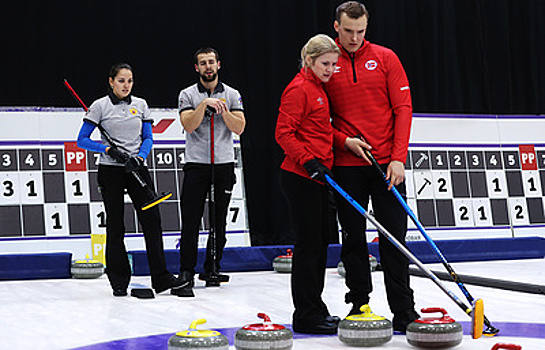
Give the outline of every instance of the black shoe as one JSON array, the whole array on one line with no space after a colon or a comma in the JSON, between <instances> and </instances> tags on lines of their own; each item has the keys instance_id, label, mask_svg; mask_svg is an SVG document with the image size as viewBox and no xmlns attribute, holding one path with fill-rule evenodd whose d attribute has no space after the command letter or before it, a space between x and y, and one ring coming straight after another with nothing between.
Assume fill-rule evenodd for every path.
<instances>
[{"instance_id":1,"label":"black shoe","mask_svg":"<svg viewBox=\"0 0 545 350\"><path fill-rule=\"evenodd\" d=\"M114 288L113 291L113 295L117 297L127 296L128 295L127 290L126 288Z\"/></svg>"},{"instance_id":2,"label":"black shoe","mask_svg":"<svg viewBox=\"0 0 545 350\"><path fill-rule=\"evenodd\" d=\"M329 335L337 333L337 325L333 323L328 322L324 320L322 323L309 324L304 322L298 322L294 320L293 325L293 331L298 333L315 334L327 334Z\"/></svg>"},{"instance_id":3,"label":"black shoe","mask_svg":"<svg viewBox=\"0 0 545 350\"><path fill-rule=\"evenodd\" d=\"M414 310L403 311L405 312L396 313L394 314L392 322L394 331L399 331L397 332L405 333L408 325L419 318L421 316Z\"/></svg>"},{"instance_id":4,"label":"black shoe","mask_svg":"<svg viewBox=\"0 0 545 350\"><path fill-rule=\"evenodd\" d=\"M154 288L154 289L157 294L163 292L169 289L172 289L181 288L188 284L188 282L176 277L174 275L170 275L168 278L161 283L158 283Z\"/></svg>"},{"instance_id":5,"label":"black shoe","mask_svg":"<svg viewBox=\"0 0 545 350\"><path fill-rule=\"evenodd\" d=\"M222 283L223 282L229 282L230 278L230 276L224 274L216 273L207 272L199 274L199 280L202 280L207 282L211 281L215 283L218 282Z\"/></svg>"},{"instance_id":6,"label":"black shoe","mask_svg":"<svg viewBox=\"0 0 545 350\"><path fill-rule=\"evenodd\" d=\"M177 279L182 283L179 287L171 288L171 294L181 297L194 297L193 289L194 285L194 277L192 272L186 271L182 271Z\"/></svg>"},{"instance_id":7,"label":"black shoe","mask_svg":"<svg viewBox=\"0 0 545 350\"><path fill-rule=\"evenodd\" d=\"M330 315L326 317L326 322L331 323L337 325L338 325L341 320L340 317L336 316L332 316Z\"/></svg>"},{"instance_id":8,"label":"black shoe","mask_svg":"<svg viewBox=\"0 0 545 350\"><path fill-rule=\"evenodd\" d=\"M195 297L192 286L188 286L184 287L175 289L171 289L171 291L170 293L179 297Z\"/></svg>"}]
</instances>

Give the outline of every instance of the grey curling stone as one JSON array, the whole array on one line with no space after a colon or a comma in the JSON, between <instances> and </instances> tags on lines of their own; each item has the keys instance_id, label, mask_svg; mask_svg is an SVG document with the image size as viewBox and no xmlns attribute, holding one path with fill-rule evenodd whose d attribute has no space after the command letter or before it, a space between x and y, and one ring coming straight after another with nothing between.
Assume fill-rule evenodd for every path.
<instances>
[{"instance_id":1,"label":"grey curling stone","mask_svg":"<svg viewBox=\"0 0 545 350\"><path fill-rule=\"evenodd\" d=\"M168 343L168 350L178 350L182 349L187 350L199 350L203 349L224 350L229 350L229 343L227 337L219 332L210 330L197 330L196 328L197 324L202 324L206 323L206 319L200 319L192 322L188 330L179 332L169 338Z\"/></svg>"},{"instance_id":2,"label":"grey curling stone","mask_svg":"<svg viewBox=\"0 0 545 350\"><path fill-rule=\"evenodd\" d=\"M257 316L263 319L264 323L249 324L236 331L234 342L236 350L288 350L292 349L293 343L293 334L291 330L281 325L271 323L269 316L263 313L259 313Z\"/></svg>"},{"instance_id":3,"label":"grey curling stone","mask_svg":"<svg viewBox=\"0 0 545 350\"><path fill-rule=\"evenodd\" d=\"M104 265L100 262L96 260L90 260L88 254L85 260L80 260L74 261L71 265L71 273L72 277L82 279L91 279L101 277L104 273Z\"/></svg>"},{"instance_id":4,"label":"grey curling stone","mask_svg":"<svg viewBox=\"0 0 545 350\"><path fill-rule=\"evenodd\" d=\"M340 341L350 346L363 347L368 347L379 346L388 342L393 338L393 328L391 322L382 316L378 316L372 313L370 307L366 304L361 307L362 314L348 316L339 323L338 328L338 336Z\"/></svg>"},{"instance_id":5,"label":"grey curling stone","mask_svg":"<svg viewBox=\"0 0 545 350\"><path fill-rule=\"evenodd\" d=\"M462 342L463 336L462 326L449 316L444 308L426 308L421 310L424 313L441 312L443 317L420 318L409 324L406 331L406 338L409 344L422 348L432 348L443 349L453 347L458 345Z\"/></svg>"},{"instance_id":6,"label":"grey curling stone","mask_svg":"<svg viewBox=\"0 0 545 350\"><path fill-rule=\"evenodd\" d=\"M291 273L292 269L292 258L293 254L291 249L287 249L287 254L276 257L273 261L273 268L276 272L283 273Z\"/></svg>"},{"instance_id":7,"label":"grey curling stone","mask_svg":"<svg viewBox=\"0 0 545 350\"><path fill-rule=\"evenodd\" d=\"M378 264L377 260L374 256L370 255L369 254L369 259L371 273L377 269ZM342 261L340 261L337 267L337 273L343 277L347 276L346 275L346 271L344 267L344 265Z\"/></svg>"}]
</instances>

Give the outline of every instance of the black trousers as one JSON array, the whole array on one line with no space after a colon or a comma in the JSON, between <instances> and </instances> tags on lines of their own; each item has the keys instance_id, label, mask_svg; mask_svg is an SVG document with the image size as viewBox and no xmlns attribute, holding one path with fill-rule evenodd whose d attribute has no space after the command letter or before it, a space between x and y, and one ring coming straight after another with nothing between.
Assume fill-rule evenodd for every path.
<instances>
[{"instance_id":1,"label":"black trousers","mask_svg":"<svg viewBox=\"0 0 545 350\"><path fill-rule=\"evenodd\" d=\"M404 245L407 228L407 215L402 206L387 187L383 179L371 165L360 167L333 167L336 182L351 196L367 210L370 197L371 198L374 216L392 235ZM366 227L366 219L342 197L337 194L337 203L338 215L343 234L341 256L346 272L346 284L349 290L345 297L346 303L364 304L369 302L369 295L372 290L372 283L368 255L369 255L365 231ZM379 246L380 262L383 270L388 303L393 314L414 309L413 292L409 284L408 259L392 244L385 237L379 237ZM401 195L405 197L405 182L396 187ZM382 166L385 173L387 166Z\"/></svg>"},{"instance_id":2,"label":"black trousers","mask_svg":"<svg viewBox=\"0 0 545 350\"><path fill-rule=\"evenodd\" d=\"M104 165L99 165L98 174L98 182L104 203L107 217L106 222L107 237L106 242L106 255L107 275L112 288L127 288L130 281L131 271L124 240L125 233L124 218L124 191L126 190L131 199L143 231L153 288L166 282L170 276L166 266L164 251L160 213L157 205L145 211L141 210L142 205L151 199L150 195L130 173L126 173L123 167ZM137 171L149 187L153 188L152 182L147 167Z\"/></svg>"},{"instance_id":3,"label":"black trousers","mask_svg":"<svg viewBox=\"0 0 545 350\"><path fill-rule=\"evenodd\" d=\"M328 191L326 186L288 171L281 170L280 179L282 191L287 199L291 221L295 235L295 240L292 265L291 282L292 297L295 308L293 318L294 322L313 324L322 323L329 314L327 307L321 297L324 288L327 257L327 250L329 239Z\"/></svg>"},{"instance_id":4,"label":"black trousers","mask_svg":"<svg viewBox=\"0 0 545 350\"><path fill-rule=\"evenodd\" d=\"M194 274L197 260L199 228L207 195L211 188L211 164L204 164L188 163L183 168L184 175L181 199L182 221L180 253L181 271L188 271ZM221 270L220 262L226 242L226 218L233 187L236 181L233 163L214 165L215 218L216 240L216 272ZM205 272L212 272L214 258L212 254L212 240L208 237L206 259L204 265Z\"/></svg>"}]
</instances>

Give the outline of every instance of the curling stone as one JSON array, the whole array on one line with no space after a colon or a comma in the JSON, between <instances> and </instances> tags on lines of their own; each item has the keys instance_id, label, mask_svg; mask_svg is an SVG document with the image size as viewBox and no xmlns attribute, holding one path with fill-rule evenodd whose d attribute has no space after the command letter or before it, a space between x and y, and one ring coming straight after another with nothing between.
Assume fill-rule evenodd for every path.
<instances>
[{"instance_id":1,"label":"curling stone","mask_svg":"<svg viewBox=\"0 0 545 350\"><path fill-rule=\"evenodd\" d=\"M293 334L291 330L277 324L272 324L269 316L263 313L259 313L257 316L263 319L264 323L249 324L236 331L234 342L236 350L291 350L293 343Z\"/></svg>"},{"instance_id":2,"label":"curling stone","mask_svg":"<svg viewBox=\"0 0 545 350\"><path fill-rule=\"evenodd\" d=\"M438 348L443 349L453 347L461 343L463 338L463 333L462 326L449 316L444 308L423 308L421 313L431 313L438 312L443 313L441 317L420 318L409 324L406 331L406 338L409 344L417 347L426 348Z\"/></svg>"},{"instance_id":3,"label":"curling stone","mask_svg":"<svg viewBox=\"0 0 545 350\"><path fill-rule=\"evenodd\" d=\"M199 319L192 322L188 330L179 332L169 338L168 345L168 350L177 350L181 349L190 350L204 350L208 349L215 350L229 350L229 343L227 337L219 332L210 330L197 330L196 325L206 323L206 319Z\"/></svg>"},{"instance_id":4,"label":"curling stone","mask_svg":"<svg viewBox=\"0 0 545 350\"><path fill-rule=\"evenodd\" d=\"M378 264L377 258L370 254L369 256L369 260L371 271L376 271Z\"/></svg>"},{"instance_id":5,"label":"curling stone","mask_svg":"<svg viewBox=\"0 0 545 350\"><path fill-rule=\"evenodd\" d=\"M379 346L391 340L393 336L393 330L391 322L382 316L378 316L372 313L370 307L366 304L361 307L362 314L352 315L347 317L340 322L338 326L338 336L340 341L350 346L367 347Z\"/></svg>"},{"instance_id":6,"label":"curling stone","mask_svg":"<svg viewBox=\"0 0 545 350\"><path fill-rule=\"evenodd\" d=\"M104 273L104 265L100 262L96 260L89 259L89 255L86 255L86 260L80 260L74 261L71 265L71 273L72 277L82 279L91 279L101 277Z\"/></svg>"},{"instance_id":7,"label":"curling stone","mask_svg":"<svg viewBox=\"0 0 545 350\"><path fill-rule=\"evenodd\" d=\"M292 269L292 261L293 253L291 249L287 249L287 254L276 257L273 261L273 268L276 272L283 273L291 273Z\"/></svg>"},{"instance_id":8,"label":"curling stone","mask_svg":"<svg viewBox=\"0 0 545 350\"><path fill-rule=\"evenodd\" d=\"M520 345L503 343L496 343L491 350L507 349L508 350L521 350L522 348Z\"/></svg>"},{"instance_id":9,"label":"curling stone","mask_svg":"<svg viewBox=\"0 0 545 350\"><path fill-rule=\"evenodd\" d=\"M369 261L371 273L377 269L378 264L377 260L374 256L370 255L369 256ZM342 261L340 261L337 267L337 273L343 277L347 276L346 275L346 271L344 267L344 265Z\"/></svg>"}]
</instances>

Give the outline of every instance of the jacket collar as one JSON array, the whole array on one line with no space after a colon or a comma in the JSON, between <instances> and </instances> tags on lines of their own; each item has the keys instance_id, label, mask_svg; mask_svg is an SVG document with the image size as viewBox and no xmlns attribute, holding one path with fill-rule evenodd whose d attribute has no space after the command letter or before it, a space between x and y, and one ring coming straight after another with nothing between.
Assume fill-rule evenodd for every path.
<instances>
[{"instance_id":1,"label":"jacket collar","mask_svg":"<svg viewBox=\"0 0 545 350\"><path fill-rule=\"evenodd\" d=\"M364 39L361 47L353 53L349 53L339 42L338 36L335 40L335 41L340 49L343 56L346 56L352 58L356 58L361 56L370 44L370 42Z\"/></svg>"},{"instance_id":2,"label":"jacket collar","mask_svg":"<svg viewBox=\"0 0 545 350\"><path fill-rule=\"evenodd\" d=\"M221 82L218 77L218 83L215 88L213 92L211 94L224 92L225 89L222 82ZM209 90L201 83L200 78L197 83L197 86L200 93L207 92L209 92Z\"/></svg>"},{"instance_id":3,"label":"jacket collar","mask_svg":"<svg viewBox=\"0 0 545 350\"><path fill-rule=\"evenodd\" d=\"M112 90L110 90L108 94L109 97L112 103L112 104L116 105L121 103L122 102L126 102L129 104L133 103L132 102L131 96L130 94L126 97L122 99L120 99L114 94Z\"/></svg>"},{"instance_id":4,"label":"jacket collar","mask_svg":"<svg viewBox=\"0 0 545 350\"><path fill-rule=\"evenodd\" d=\"M323 83L315 74L311 68L308 68L302 67L300 71L303 76L308 80L318 85L322 85Z\"/></svg>"}]
</instances>

